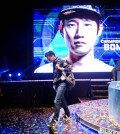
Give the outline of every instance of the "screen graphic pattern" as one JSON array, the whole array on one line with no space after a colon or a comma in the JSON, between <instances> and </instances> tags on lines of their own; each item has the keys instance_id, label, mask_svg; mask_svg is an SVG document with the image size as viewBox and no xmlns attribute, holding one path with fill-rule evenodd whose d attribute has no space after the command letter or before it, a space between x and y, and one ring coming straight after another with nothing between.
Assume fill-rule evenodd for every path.
<instances>
[{"instance_id":1,"label":"screen graphic pattern","mask_svg":"<svg viewBox=\"0 0 120 134\"><path fill-rule=\"evenodd\" d=\"M41 66L47 63L49 63L48 62L44 56L44 53L50 50L54 51L58 57L59 57L63 58L67 56L68 50L66 45L64 42L63 38L60 33L58 29L59 21L57 18L58 14L61 10L61 7L55 7L51 9L34 9L33 12L33 53L34 63L39 62L39 66ZM120 59L120 7L104 7L106 6L100 8L102 19L102 23L104 27L102 34L94 47L94 56L98 59L112 66L115 66L115 62Z\"/></svg>"}]
</instances>

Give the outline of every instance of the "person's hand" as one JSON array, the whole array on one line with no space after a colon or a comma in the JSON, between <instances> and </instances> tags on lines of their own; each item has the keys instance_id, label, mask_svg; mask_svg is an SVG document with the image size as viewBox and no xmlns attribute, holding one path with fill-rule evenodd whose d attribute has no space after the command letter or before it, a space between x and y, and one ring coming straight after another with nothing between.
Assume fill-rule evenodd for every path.
<instances>
[{"instance_id":1,"label":"person's hand","mask_svg":"<svg viewBox=\"0 0 120 134\"><path fill-rule=\"evenodd\" d=\"M53 89L55 90L55 85L53 85Z\"/></svg>"},{"instance_id":2,"label":"person's hand","mask_svg":"<svg viewBox=\"0 0 120 134\"><path fill-rule=\"evenodd\" d=\"M59 64L56 64L56 66L59 70L64 71L64 68L59 66Z\"/></svg>"},{"instance_id":3,"label":"person's hand","mask_svg":"<svg viewBox=\"0 0 120 134\"><path fill-rule=\"evenodd\" d=\"M56 67L59 68L60 67L59 64L56 64Z\"/></svg>"}]
</instances>

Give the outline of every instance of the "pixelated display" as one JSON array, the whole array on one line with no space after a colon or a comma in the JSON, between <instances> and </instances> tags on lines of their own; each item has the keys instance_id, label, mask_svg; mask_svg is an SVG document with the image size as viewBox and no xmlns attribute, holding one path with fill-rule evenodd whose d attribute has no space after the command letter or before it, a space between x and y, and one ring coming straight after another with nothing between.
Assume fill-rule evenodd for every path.
<instances>
[{"instance_id":1,"label":"pixelated display","mask_svg":"<svg viewBox=\"0 0 120 134\"><path fill-rule=\"evenodd\" d=\"M54 51L58 57L62 58L66 57L68 53L68 49L65 43L63 38L60 33L58 29L59 21L57 17L59 12L61 11L61 7L54 7L50 9L34 9L33 12L33 53L34 63L39 63L36 65L41 66L49 62L47 60L44 56L44 53L50 50ZM104 27L102 34L97 41L95 46L94 47L94 57L110 65L111 66L115 66L116 61L120 59L120 7L114 6L112 7L102 6L100 7L100 11L102 18L102 20L101 20Z\"/></svg>"}]
</instances>

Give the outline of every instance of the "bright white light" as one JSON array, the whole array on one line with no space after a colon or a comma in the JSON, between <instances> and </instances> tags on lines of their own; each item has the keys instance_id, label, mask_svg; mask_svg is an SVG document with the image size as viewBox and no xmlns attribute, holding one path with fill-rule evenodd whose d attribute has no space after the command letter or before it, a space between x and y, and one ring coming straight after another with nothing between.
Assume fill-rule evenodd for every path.
<instances>
[{"instance_id":1,"label":"bright white light","mask_svg":"<svg viewBox=\"0 0 120 134\"><path fill-rule=\"evenodd\" d=\"M18 73L18 76L21 76L21 73Z\"/></svg>"},{"instance_id":2,"label":"bright white light","mask_svg":"<svg viewBox=\"0 0 120 134\"><path fill-rule=\"evenodd\" d=\"M12 74L9 74L9 77L12 77Z\"/></svg>"}]
</instances>

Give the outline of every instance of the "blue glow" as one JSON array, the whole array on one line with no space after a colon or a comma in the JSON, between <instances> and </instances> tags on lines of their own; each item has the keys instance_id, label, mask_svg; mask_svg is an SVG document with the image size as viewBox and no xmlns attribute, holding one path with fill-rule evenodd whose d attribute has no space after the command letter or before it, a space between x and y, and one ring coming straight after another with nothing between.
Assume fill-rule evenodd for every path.
<instances>
[{"instance_id":1,"label":"blue glow","mask_svg":"<svg viewBox=\"0 0 120 134\"><path fill-rule=\"evenodd\" d=\"M7 76L12 77L12 74L11 73Z\"/></svg>"},{"instance_id":2,"label":"blue glow","mask_svg":"<svg viewBox=\"0 0 120 134\"><path fill-rule=\"evenodd\" d=\"M21 73L18 73L18 76L21 76Z\"/></svg>"}]
</instances>

